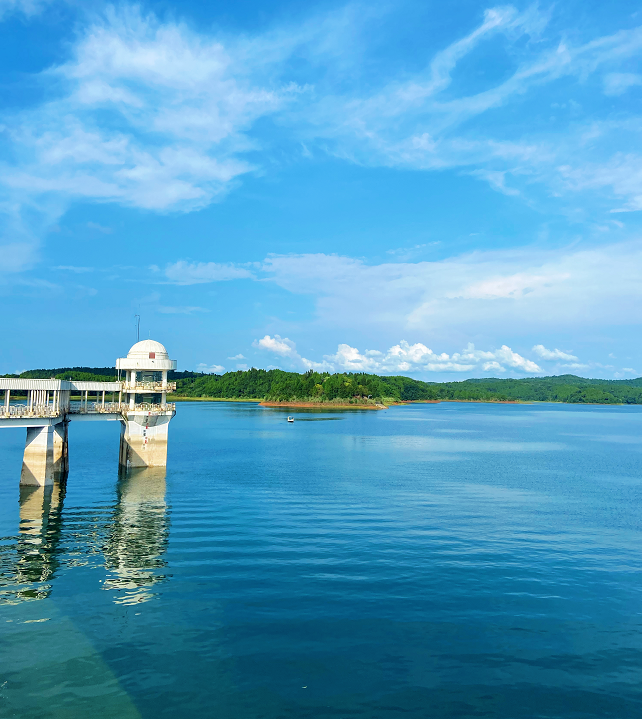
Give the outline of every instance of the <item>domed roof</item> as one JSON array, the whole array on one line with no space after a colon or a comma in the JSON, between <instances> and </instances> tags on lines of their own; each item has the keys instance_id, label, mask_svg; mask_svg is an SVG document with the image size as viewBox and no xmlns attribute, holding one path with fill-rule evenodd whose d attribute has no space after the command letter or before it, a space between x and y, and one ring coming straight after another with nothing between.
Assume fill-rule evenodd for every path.
<instances>
[{"instance_id":1,"label":"domed roof","mask_svg":"<svg viewBox=\"0 0 642 719\"><path fill-rule=\"evenodd\" d=\"M140 341L133 345L127 355L127 358L134 359L169 359L169 356L164 346L160 343L150 339Z\"/></svg>"}]
</instances>

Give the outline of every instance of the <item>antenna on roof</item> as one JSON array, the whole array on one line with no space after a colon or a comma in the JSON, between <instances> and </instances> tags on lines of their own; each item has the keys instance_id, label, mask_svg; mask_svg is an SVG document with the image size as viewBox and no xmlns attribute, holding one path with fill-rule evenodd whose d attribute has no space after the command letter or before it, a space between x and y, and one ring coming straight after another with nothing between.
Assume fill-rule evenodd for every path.
<instances>
[{"instance_id":1,"label":"antenna on roof","mask_svg":"<svg viewBox=\"0 0 642 719\"><path fill-rule=\"evenodd\" d=\"M137 342L140 341L140 315L136 313L135 317L137 321L136 322Z\"/></svg>"}]
</instances>

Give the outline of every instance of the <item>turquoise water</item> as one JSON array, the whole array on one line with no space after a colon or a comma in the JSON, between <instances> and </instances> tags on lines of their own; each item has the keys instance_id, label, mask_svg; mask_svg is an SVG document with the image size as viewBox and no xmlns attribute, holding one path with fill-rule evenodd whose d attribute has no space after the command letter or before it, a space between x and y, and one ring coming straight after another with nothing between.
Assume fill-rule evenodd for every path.
<instances>
[{"instance_id":1,"label":"turquoise water","mask_svg":"<svg viewBox=\"0 0 642 719\"><path fill-rule=\"evenodd\" d=\"M642 713L642 407L515 406L450 403L396 407L380 412L295 412L295 424L286 423L286 413L249 404L181 403L171 425L168 474L150 470L119 479L117 468L119 427L117 423L70 424L70 475L65 489L20 491L18 484L25 430L0 430L0 715L24 719L56 717L214 717L218 719L456 717L639 717Z\"/></svg>"}]
</instances>

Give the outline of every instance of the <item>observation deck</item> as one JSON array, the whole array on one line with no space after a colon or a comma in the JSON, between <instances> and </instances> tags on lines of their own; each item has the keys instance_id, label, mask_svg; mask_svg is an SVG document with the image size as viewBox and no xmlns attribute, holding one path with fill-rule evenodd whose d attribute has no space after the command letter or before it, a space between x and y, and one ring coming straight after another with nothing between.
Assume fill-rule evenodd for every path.
<instances>
[{"instance_id":1,"label":"observation deck","mask_svg":"<svg viewBox=\"0 0 642 719\"><path fill-rule=\"evenodd\" d=\"M176 382L167 382L167 372L176 369L176 361L170 359L163 345L153 339L135 343L125 358L116 360L118 381L81 381L57 379L0 378L0 391L4 391L4 401L0 406L0 427L26 427L27 434L21 479L21 484L34 485L52 484L56 478L66 477L68 470L67 430L69 422L104 420L121 421L121 435L119 463L126 467L166 466L168 425L175 413L175 403L167 403L167 394L176 390ZM120 378L123 369L126 374L123 382Z\"/></svg>"}]
</instances>

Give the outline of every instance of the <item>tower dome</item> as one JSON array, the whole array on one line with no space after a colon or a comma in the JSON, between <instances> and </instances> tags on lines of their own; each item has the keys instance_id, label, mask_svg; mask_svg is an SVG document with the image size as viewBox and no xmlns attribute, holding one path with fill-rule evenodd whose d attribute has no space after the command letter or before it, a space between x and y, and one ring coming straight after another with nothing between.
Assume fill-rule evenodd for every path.
<instances>
[{"instance_id":1,"label":"tower dome","mask_svg":"<svg viewBox=\"0 0 642 719\"><path fill-rule=\"evenodd\" d=\"M133 345L127 355L128 359L161 359L168 360L169 356L164 346L160 343L150 339L140 341Z\"/></svg>"},{"instance_id":2,"label":"tower dome","mask_svg":"<svg viewBox=\"0 0 642 719\"><path fill-rule=\"evenodd\" d=\"M117 359L116 364L117 369L124 370L135 370L164 371L175 370L177 364L175 360L171 360L165 347L159 342L149 339L138 342L131 347L126 357Z\"/></svg>"}]
</instances>

